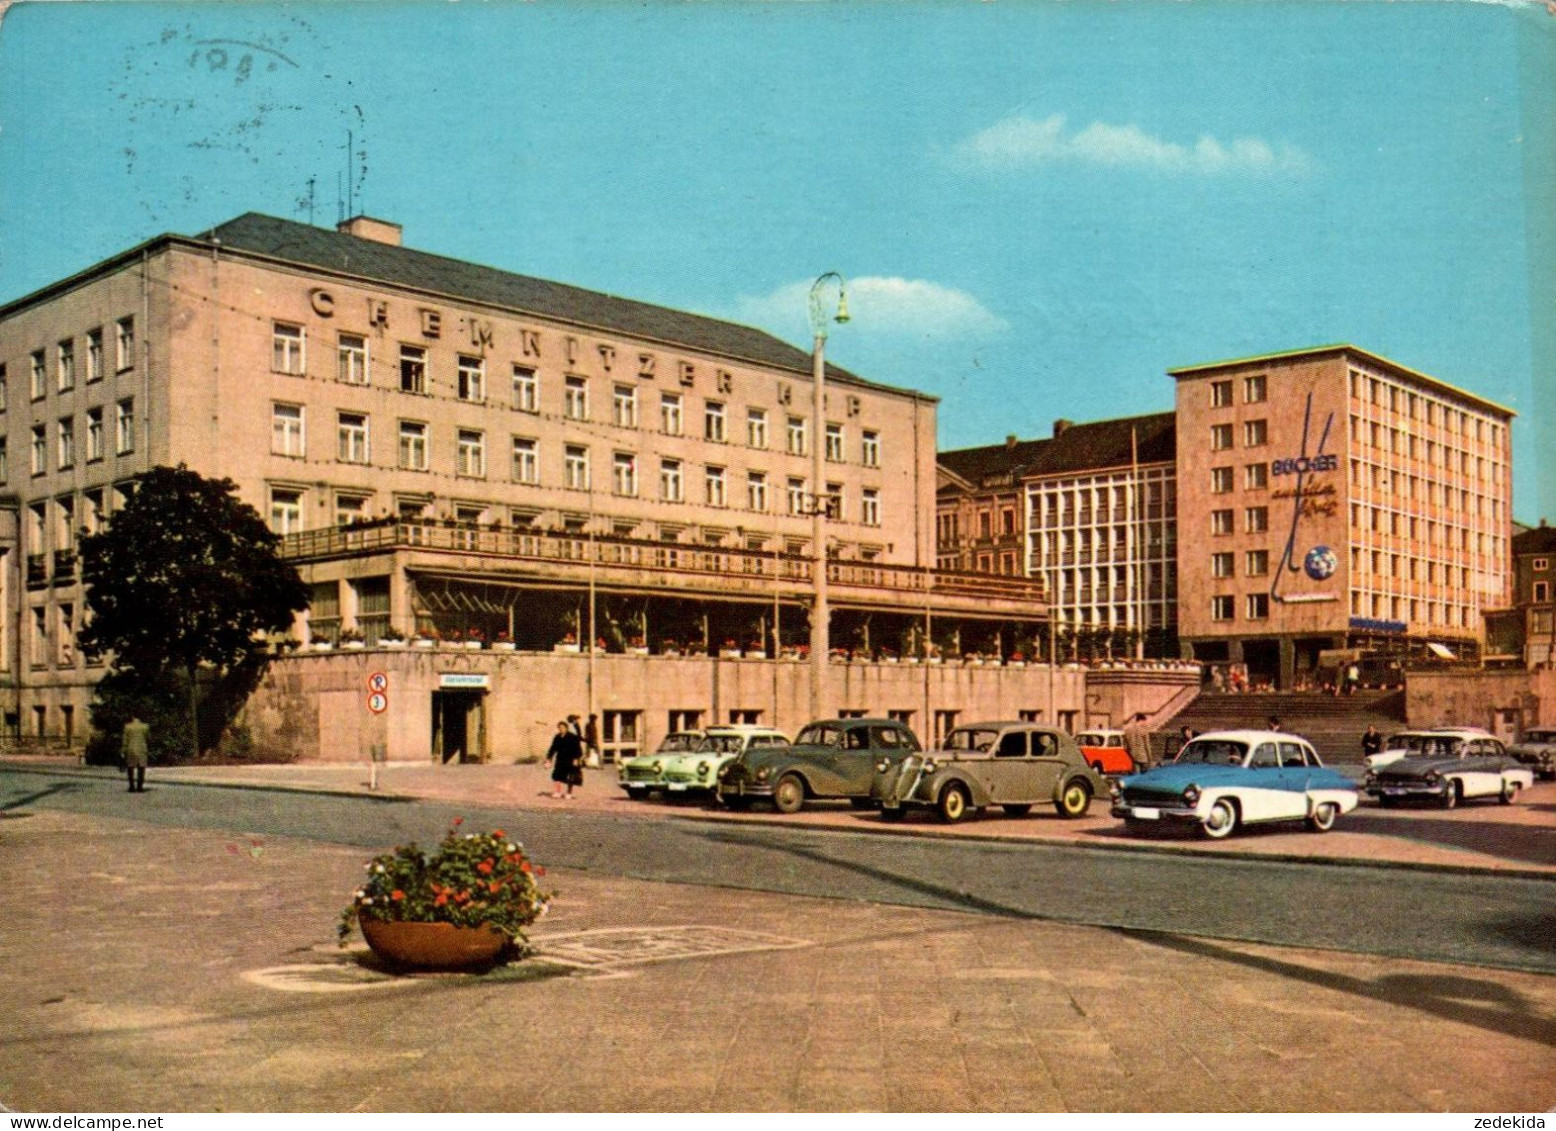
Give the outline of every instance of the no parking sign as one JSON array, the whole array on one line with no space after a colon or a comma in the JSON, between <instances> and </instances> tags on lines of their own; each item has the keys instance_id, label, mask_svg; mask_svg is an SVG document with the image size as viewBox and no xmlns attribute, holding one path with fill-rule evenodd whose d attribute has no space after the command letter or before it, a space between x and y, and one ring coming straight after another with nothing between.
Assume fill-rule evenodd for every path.
<instances>
[{"instance_id":1,"label":"no parking sign","mask_svg":"<svg viewBox=\"0 0 1556 1131\"><path fill-rule=\"evenodd\" d=\"M388 709L387 691L388 687L388 677L386 672L374 672L367 677L368 694L366 704L369 711L375 714L382 714Z\"/></svg>"}]
</instances>

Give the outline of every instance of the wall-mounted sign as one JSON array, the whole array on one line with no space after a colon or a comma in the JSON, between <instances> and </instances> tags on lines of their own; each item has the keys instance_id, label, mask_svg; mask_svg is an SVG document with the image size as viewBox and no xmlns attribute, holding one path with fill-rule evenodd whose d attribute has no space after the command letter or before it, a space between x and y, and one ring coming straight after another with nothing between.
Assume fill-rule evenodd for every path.
<instances>
[{"instance_id":1,"label":"wall-mounted sign","mask_svg":"<svg viewBox=\"0 0 1556 1131\"><path fill-rule=\"evenodd\" d=\"M386 694L379 692L372 692L367 699L367 706L370 712L377 714L382 714L388 709L388 700Z\"/></svg>"},{"instance_id":2,"label":"wall-mounted sign","mask_svg":"<svg viewBox=\"0 0 1556 1131\"><path fill-rule=\"evenodd\" d=\"M1272 475L1303 474L1336 470L1338 466L1337 454L1328 453L1311 456L1302 456L1271 461L1270 469Z\"/></svg>"},{"instance_id":3,"label":"wall-mounted sign","mask_svg":"<svg viewBox=\"0 0 1556 1131\"><path fill-rule=\"evenodd\" d=\"M1403 633L1408 629L1405 622L1358 617L1351 617L1348 622L1350 628L1368 631L1388 633Z\"/></svg>"},{"instance_id":4,"label":"wall-mounted sign","mask_svg":"<svg viewBox=\"0 0 1556 1131\"><path fill-rule=\"evenodd\" d=\"M1325 545L1318 545L1309 550L1304 559L1303 568L1308 577L1316 581L1323 581L1331 578L1338 568L1338 558L1332 549Z\"/></svg>"},{"instance_id":5,"label":"wall-mounted sign","mask_svg":"<svg viewBox=\"0 0 1556 1131\"><path fill-rule=\"evenodd\" d=\"M439 687L445 689L485 689L489 687L489 675L482 673L456 672L445 672L439 674Z\"/></svg>"}]
</instances>

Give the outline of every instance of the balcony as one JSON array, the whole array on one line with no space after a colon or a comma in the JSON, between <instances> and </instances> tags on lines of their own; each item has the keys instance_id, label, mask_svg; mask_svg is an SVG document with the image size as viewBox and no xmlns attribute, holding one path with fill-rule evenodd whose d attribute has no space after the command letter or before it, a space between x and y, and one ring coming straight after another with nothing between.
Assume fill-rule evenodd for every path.
<instances>
[{"instance_id":1,"label":"balcony","mask_svg":"<svg viewBox=\"0 0 1556 1131\"><path fill-rule=\"evenodd\" d=\"M53 584L57 586L74 583L77 575L78 556L74 550L55 550L53 554Z\"/></svg>"},{"instance_id":2,"label":"balcony","mask_svg":"<svg viewBox=\"0 0 1556 1131\"><path fill-rule=\"evenodd\" d=\"M392 520L296 533L282 538L281 555L299 565L392 554L407 571L492 581L510 581L536 587L580 587L592 581L603 590L625 593L682 595L689 598L804 601L809 599L813 562L808 556L707 545L535 529ZM1046 613L1044 585L1041 580L833 558L828 573L832 603L837 607L894 611L918 610L990 617L1039 617Z\"/></svg>"}]
</instances>

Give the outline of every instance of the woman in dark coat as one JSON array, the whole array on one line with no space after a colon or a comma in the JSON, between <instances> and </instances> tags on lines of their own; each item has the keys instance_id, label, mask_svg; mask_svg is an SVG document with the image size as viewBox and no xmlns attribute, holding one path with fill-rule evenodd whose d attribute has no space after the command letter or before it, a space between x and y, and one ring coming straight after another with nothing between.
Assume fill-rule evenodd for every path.
<instances>
[{"instance_id":1,"label":"woman in dark coat","mask_svg":"<svg viewBox=\"0 0 1556 1131\"><path fill-rule=\"evenodd\" d=\"M551 776L553 783L552 797L557 799L570 798L575 784L580 784L583 754L582 739L564 722L557 723L557 732L552 741L545 760L552 768Z\"/></svg>"}]
</instances>

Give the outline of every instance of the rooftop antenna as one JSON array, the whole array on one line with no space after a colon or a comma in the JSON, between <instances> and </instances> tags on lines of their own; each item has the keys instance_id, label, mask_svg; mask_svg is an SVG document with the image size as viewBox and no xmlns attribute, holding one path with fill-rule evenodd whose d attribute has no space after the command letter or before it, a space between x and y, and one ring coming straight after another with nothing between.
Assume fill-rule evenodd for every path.
<instances>
[{"instance_id":1,"label":"rooftop antenna","mask_svg":"<svg viewBox=\"0 0 1556 1131\"><path fill-rule=\"evenodd\" d=\"M310 176L307 181L307 191L305 196L299 199L297 206L299 211L306 210L308 224L313 227L315 223L316 176Z\"/></svg>"},{"instance_id":2,"label":"rooftop antenna","mask_svg":"<svg viewBox=\"0 0 1556 1131\"><path fill-rule=\"evenodd\" d=\"M346 203L348 220L356 215L354 203L354 132L348 129L347 161L346 170L346 188L347 194Z\"/></svg>"},{"instance_id":3,"label":"rooftop antenna","mask_svg":"<svg viewBox=\"0 0 1556 1131\"><path fill-rule=\"evenodd\" d=\"M341 192L341 175L337 171L337 225L346 219L344 201Z\"/></svg>"}]
</instances>

